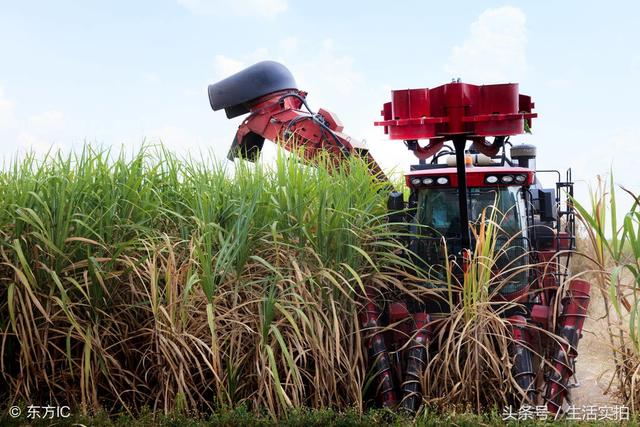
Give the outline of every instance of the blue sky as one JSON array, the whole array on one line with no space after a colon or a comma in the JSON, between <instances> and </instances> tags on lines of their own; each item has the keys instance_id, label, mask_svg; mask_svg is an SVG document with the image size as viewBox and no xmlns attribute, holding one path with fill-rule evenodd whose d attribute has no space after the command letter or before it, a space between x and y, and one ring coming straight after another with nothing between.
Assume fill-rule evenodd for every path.
<instances>
[{"instance_id":1,"label":"blue sky","mask_svg":"<svg viewBox=\"0 0 640 427\"><path fill-rule=\"evenodd\" d=\"M581 195L586 185L614 165L617 181L639 192L640 137L637 116L640 111L640 2L477 2L314 2L286 0L256 0L70 1L23 1L0 1L0 155L6 158L26 149L45 151L52 145L67 150L81 145L84 140L104 146L138 146L143 138L162 141L175 151L185 154L211 149L223 159L238 124L209 109L205 86L260 59L280 60L292 70L301 89L307 90L312 108L324 107L337 113L345 124L345 132L367 142L384 167L406 167L413 160L400 141L387 141L379 128L372 126L391 89L436 86L457 77L469 83L519 82L521 91L533 96L539 116L532 135L515 139L537 144L539 167L563 169L572 165Z\"/></svg>"}]
</instances>

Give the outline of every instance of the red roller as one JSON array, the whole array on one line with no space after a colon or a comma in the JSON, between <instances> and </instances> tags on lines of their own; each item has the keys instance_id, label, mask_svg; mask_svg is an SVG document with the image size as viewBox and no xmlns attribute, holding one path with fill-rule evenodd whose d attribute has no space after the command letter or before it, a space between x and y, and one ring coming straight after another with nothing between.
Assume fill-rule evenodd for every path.
<instances>
[{"instance_id":1,"label":"red roller","mask_svg":"<svg viewBox=\"0 0 640 427\"><path fill-rule=\"evenodd\" d=\"M582 329L585 320L590 299L590 284L584 280L574 279L569 284L566 296L562 299L563 309L559 318L558 335L564 339L559 345L552 361L553 365L553 370L547 383L547 392L545 397L547 408L551 413L556 414L561 408L568 391L567 383L574 373L575 359L578 354L577 350L578 342L582 335Z\"/></svg>"}]
</instances>

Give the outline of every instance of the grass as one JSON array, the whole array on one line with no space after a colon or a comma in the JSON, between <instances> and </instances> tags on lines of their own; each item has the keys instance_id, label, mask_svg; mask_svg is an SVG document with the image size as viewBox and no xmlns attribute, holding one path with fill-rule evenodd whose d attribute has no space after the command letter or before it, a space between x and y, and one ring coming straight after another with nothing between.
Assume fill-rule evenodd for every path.
<instances>
[{"instance_id":1,"label":"grass","mask_svg":"<svg viewBox=\"0 0 640 427\"><path fill-rule=\"evenodd\" d=\"M617 391L625 402L635 410L640 409L640 302L640 198L622 187L624 197L631 197L632 204L628 212L624 213L622 224L618 223L617 200L616 188L612 174L608 185L605 180L600 180L598 185L591 193L590 206L575 202L584 226L586 243L582 254L590 264L587 272L599 287L605 302L606 316L613 359L616 367Z\"/></svg>"},{"instance_id":2,"label":"grass","mask_svg":"<svg viewBox=\"0 0 640 427\"><path fill-rule=\"evenodd\" d=\"M223 166L207 159L180 161L161 147L147 147L131 157L88 148L65 157L57 153L40 162L30 156L0 175L0 282L0 319L2 354L2 399L67 403L87 413L103 410L136 412L144 406L168 412L176 409L205 410L246 404L254 410L266 408L273 417L291 407L346 407L361 402L366 375L355 301L366 283L384 287L395 280L387 271L397 262L384 223L384 194L355 159L347 171L305 167L294 157L279 157L275 169L238 164L232 179Z\"/></svg>"},{"instance_id":3,"label":"grass","mask_svg":"<svg viewBox=\"0 0 640 427\"><path fill-rule=\"evenodd\" d=\"M132 155L88 148L65 156L57 152L40 161L29 155L0 174L0 344L2 348L0 400L10 406L18 402L70 405L76 414L167 414L228 414L242 408L257 417L283 421L302 411L332 411L364 417L374 388L364 342L372 331L360 329L359 314L366 287L377 290L380 305L396 299L410 300L437 293L452 304L451 314L441 319L421 381L428 406L416 415L428 425L435 409L448 411L451 405L471 404L475 413L500 405L519 390L510 373L508 321L500 313L511 304L494 302L495 293L525 266L507 268L501 276L491 274L500 251L495 244L499 229L494 216L485 218L474 231L477 243L462 281L453 274L460 266L447 265L445 279L411 265L395 225L389 226L386 219L387 186L370 176L364 161L354 158L342 169L320 156L317 169L301 164L296 156L279 155L273 168L238 161L233 172L211 158L179 159L160 146L148 146Z\"/></svg>"},{"instance_id":4,"label":"grass","mask_svg":"<svg viewBox=\"0 0 640 427\"><path fill-rule=\"evenodd\" d=\"M239 426L251 425L264 427L275 426L295 427L300 426L342 426L346 427L385 426L413 426L426 427L452 425L464 427L517 425L518 426L533 426L550 425L551 421L535 420L504 421L499 411L489 411L481 415L464 412L453 411L445 415L432 413L413 419L385 410L372 410L362 414L354 410L338 411L330 409L315 410L293 409L283 419L275 421L266 414L258 415L242 407L233 410L221 411L205 417L176 412L164 415L154 413L147 408L135 418L125 414L116 417L102 412L92 417L77 415L64 419L55 419L56 426L66 426L89 425L97 427L163 427L186 426L190 427ZM557 420L552 425L571 426L618 426L620 422L590 421L569 421ZM13 419L3 414L0 418L0 424L8 427L24 425L25 418ZM29 421L32 426L51 426L51 420ZM637 418L632 418L626 425L632 426L639 425Z\"/></svg>"}]
</instances>

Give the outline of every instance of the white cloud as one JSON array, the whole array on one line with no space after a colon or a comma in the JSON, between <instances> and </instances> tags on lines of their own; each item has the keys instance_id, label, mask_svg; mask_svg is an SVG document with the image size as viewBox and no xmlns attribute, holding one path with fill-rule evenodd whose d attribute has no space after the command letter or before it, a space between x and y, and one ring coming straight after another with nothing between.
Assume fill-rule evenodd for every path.
<instances>
[{"instance_id":1,"label":"white cloud","mask_svg":"<svg viewBox=\"0 0 640 427\"><path fill-rule=\"evenodd\" d=\"M277 48L272 51L266 48L260 48L235 58L220 54L214 57L214 71L217 78L221 79L237 72L252 64L262 60L271 59L282 63L290 69L300 89L310 92L310 98L316 106L318 100L333 100L335 109L344 96L354 93L355 89L363 80L361 73L356 70L353 58L347 54L341 53L332 38L323 38L320 42L307 40L303 41L295 37L288 37L277 44ZM300 45L314 47L306 50L309 54L300 54Z\"/></svg>"},{"instance_id":2,"label":"white cloud","mask_svg":"<svg viewBox=\"0 0 640 427\"><path fill-rule=\"evenodd\" d=\"M64 123L64 113L55 109L50 111L46 111L42 113L34 115L29 118L29 124L31 127L35 127L46 130L51 129L59 129L63 127Z\"/></svg>"},{"instance_id":3,"label":"white cloud","mask_svg":"<svg viewBox=\"0 0 640 427\"><path fill-rule=\"evenodd\" d=\"M4 96L4 90L2 86L0 86L0 128L4 128L13 125L15 121L14 110L14 103Z\"/></svg>"},{"instance_id":4,"label":"white cloud","mask_svg":"<svg viewBox=\"0 0 640 427\"><path fill-rule=\"evenodd\" d=\"M20 132L18 135L18 142L21 147L29 147L40 143L41 142L36 136L29 132Z\"/></svg>"},{"instance_id":5,"label":"white cloud","mask_svg":"<svg viewBox=\"0 0 640 427\"><path fill-rule=\"evenodd\" d=\"M226 15L231 14L241 16L256 16L268 18L272 18L281 13L286 11L288 6L287 0L191 0L178 0L179 4L195 14L202 15Z\"/></svg>"},{"instance_id":6,"label":"white cloud","mask_svg":"<svg viewBox=\"0 0 640 427\"><path fill-rule=\"evenodd\" d=\"M363 79L361 73L356 70L354 59L350 56L339 52L333 39L326 38L320 42L320 49L313 50L313 56L308 57L299 62L293 59L290 67L301 89L309 91L313 96L322 97L340 97L354 93L354 89L360 84Z\"/></svg>"},{"instance_id":7,"label":"white cloud","mask_svg":"<svg viewBox=\"0 0 640 427\"><path fill-rule=\"evenodd\" d=\"M579 150L571 156L571 162L576 170L582 171L582 175L588 175L605 174L609 173L610 167L613 166L616 177L616 181L630 185L638 185L637 180L635 178L637 158L640 158L640 131L629 128L619 128L606 133L608 135L602 135L599 141L602 149L585 149Z\"/></svg>"},{"instance_id":8,"label":"white cloud","mask_svg":"<svg viewBox=\"0 0 640 427\"><path fill-rule=\"evenodd\" d=\"M242 60L219 54L214 57L214 69L216 78L221 79L225 78L247 67L252 64L269 59L269 50L266 48L259 48L243 56Z\"/></svg>"},{"instance_id":9,"label":"white cloud","mask_svg":"<svg viewBox=\"0 0 640 427\"><path fill-rule=\"evenodd\" d=\"M217 140L216 138L204 137L196 131L179 126L170 124L148 130L136 135L130 135L124 138L123 143L127 146L137 150L143 143L152 145L160 143L174 153L180 156L186 156L191 155L197 158L201 152L206 155L211 151L218 159L224 159L226 155L232 139L233 135L225 135L225 139Z\"/></svg>"},{"instance_id":10,"label":"white cloud","mask_svg":"<svg viewBox=\"0 0 640 427\"><path fill-rule=\"evenodd\" d=\"M623 186L636 194L640 194L640 183L637 178L637 160L640 156L640 131L632 128L619 128L605 133L596 133L595 137L599 142L599 146L603 149L595 149L586 145L571 156L568 160L573 169L576 183L575 193L577 200L585 202L589 200L588 187L596 185L596 175L610 179L609 174L613 170L615 184ZM622 222L624 213L630 208L632 200L628 195L621 190L616 190L618 206L618 221Z\"/></svg>"},{"instance_id":11,"label":"white cloud","mask_svg":"<svg viewBox=\"0 0 640 427\"><path fill-rule=\"evenodd\" d=\"M25 117L14 112L14 104L4 96L4 92L0 86L0 137L5 143L0 149L0 163L13 155L28 152L43 155L50 151L67 148L58 142L64 140L65 122L65 114L58 110L51 110Z\"/></svg>"},{"instance_id":12,"label":"white cloud","mask_svg":"<svg viewBox=\"0 0 640 427\"><path fill-rule=\"evenodd\" d=\"M146 72L142 73L142 79L145 84L152 85L156 85L160 83L161 79L158 73L154 72Z\"/></svg>"},{"instance_id":13,"label":"white cloud","mask_svg":"<svg viewBox=\"0 0 640 427\"><path fill-rule=\"evenodd\" d=\"M337 109L342 102L344 96L351 95L363 80L361 73L356 70L354 61L351 56L339 52L331 38L325 38L319 42L313 41L302 41L294 37L281 40L275 49L260 48L237 57L231 57L224 55L216 55L214 59L214 73L217 79L225 78L257 62L269 59L277 61L285 65L292 73L296 81L298 88L309 93L309 100L315 107L322 106ZM300 54L305 51L298 47L314 47L306 50L309 54Z\"/></svg>"},{"instance_id":14,"label":"white cloud","mask_svg":"<svg viewBox=\"0 0 640 427\"><path fill-rule=\"evenodd\" d=\"M526 61L525 49L527 41L526 26L526 18L521 9L509 6L485 10L471 26L469 34L463 44L455 47L445 68L452 78L459 77L465 82L482 83L490 83L514 81L521 81L524 77L527 66Z\"/></svg>"},{"instance_id":15,"label":"white cloud","mask_svg":"<svg viewBox=\"0 0 640 427\"><path fill-rule=\"evenodd\" d=\"M70 146L56 142L54 142L46 136L41 135L37 130L35 134L29 130L25 131L21 131L17 136L19 152L33 153L40 157L50 153L55 153L58 151L66 152ZM37 132L40 135L36 135Z\"/></svg>"},{"instance_id":16,"label":"white cloud","mask_svg":"<svg viewBox=\"0 0 640 427\"><path fill-rule=\"evenodd\" d=\"M288 55L295 53L297 50L299 45L299 41L297 37L288 37L284 39L282 39L279 43L279 48L282 53Z\"/></svg>"},{"instance_id":17,"label":"white cloud","mask_svg":"<svg viewBox=\"0 0 640 427\"><path fill-rule=\"evenodd\" d=\"M151 130L145 133L145 138L151 143L161 142L166 146L170 148L183 150L189 147L197 146L202 144L201 138L194 135L188 130L177 126L165 126Z\"/></svg>"},{"instance_id":18,"label":"white cloud","mask_svg":"<svg viewBox=\"0 0 640 427\"><path fill-rule=\"evenodd\" d=\"M269 50L266 48L257 48L247 56L249 58L251 62L256 62L264 60L269 59Z\"/></svg>"},{"instance_id":19,"label":"white cloud","mask_svg":"<svg viewBox=\"0 0 640 427\"><path fill-rule=\"evenodd\" d=\"M225 78L241 70L248 65L244 62L224 55L216 55L214 59L214 69L216 76L220 79Z\"/></svg>"}]
</instances>

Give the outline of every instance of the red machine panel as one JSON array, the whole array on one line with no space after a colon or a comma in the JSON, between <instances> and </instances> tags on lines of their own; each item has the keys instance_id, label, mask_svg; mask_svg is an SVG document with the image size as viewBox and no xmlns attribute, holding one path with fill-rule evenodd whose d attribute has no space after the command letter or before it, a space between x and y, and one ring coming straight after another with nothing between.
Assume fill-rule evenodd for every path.
<instances>
[{"instance_id":1,"label":"red machine panel","mask_svg":"<svg viewBox=\"0 0 640 427\"><path fill-rule=\"evenodd\" d=\"M391 139L400 139L404 140L446 138L453 135L464 134L470 137L505 136L524 133L525 119L530 127L531 121L537 114L531 112L535 105L529 96L519 94L519 84L476 85L454 82L430 89L426 88L399 90L392 91L392 101L384 104L382 112L384 120L373 123L378 126L382 126Z\"/></svg>"}]
</instances>

